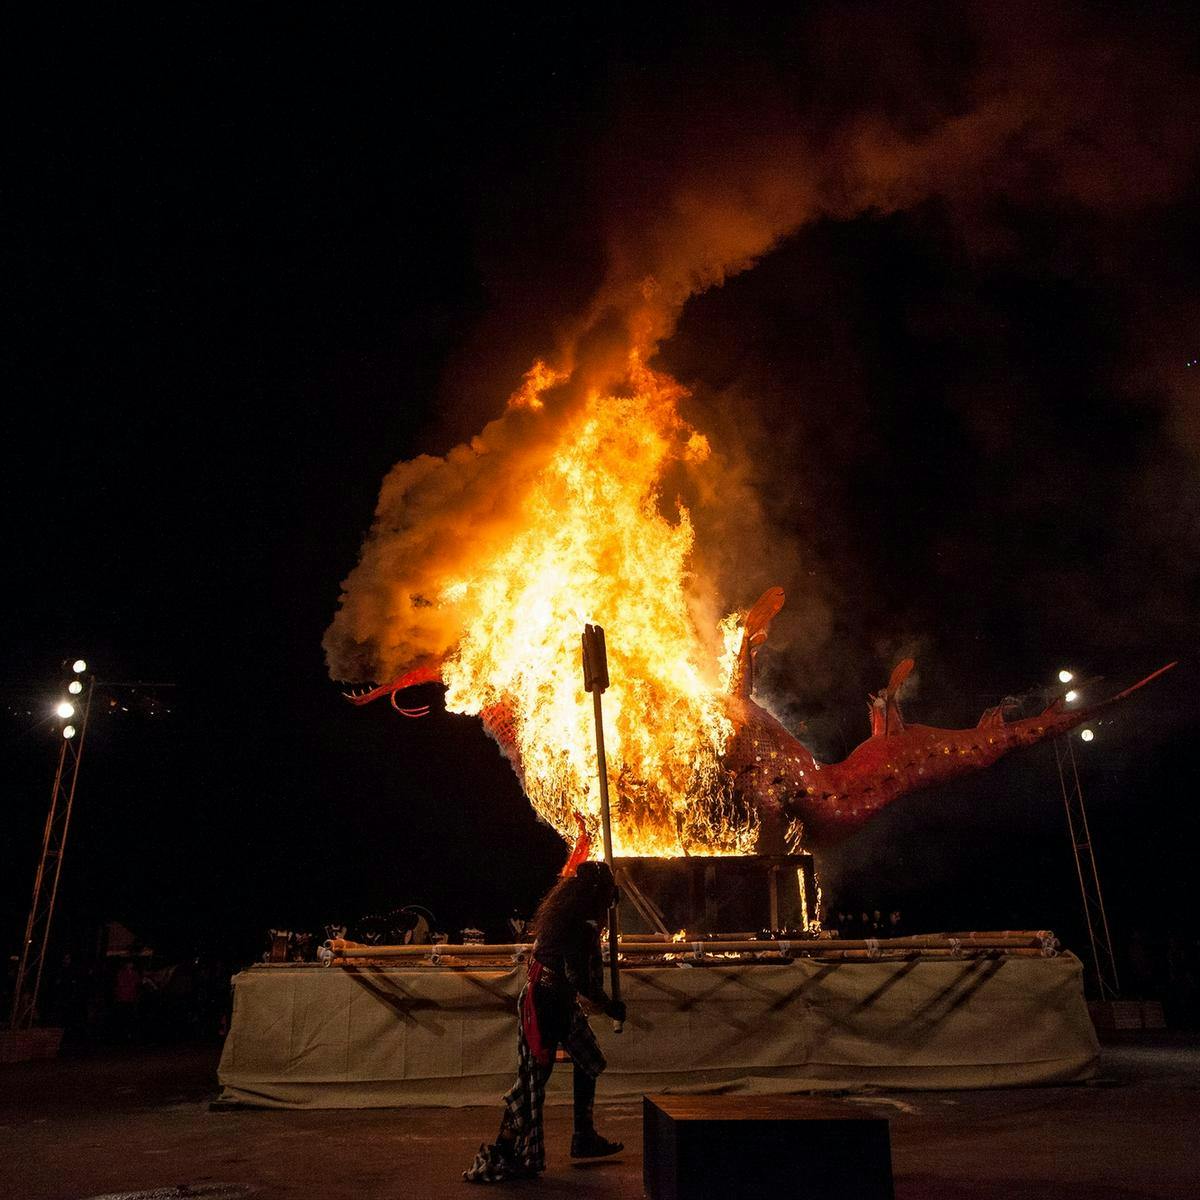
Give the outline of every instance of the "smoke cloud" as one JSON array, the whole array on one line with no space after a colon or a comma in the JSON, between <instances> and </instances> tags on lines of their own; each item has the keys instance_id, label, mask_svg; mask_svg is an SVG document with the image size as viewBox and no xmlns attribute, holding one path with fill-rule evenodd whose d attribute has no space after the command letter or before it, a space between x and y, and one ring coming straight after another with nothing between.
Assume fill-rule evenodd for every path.
<instances>
[{"instance_id":1,"label":"smoke cloud","mask_svg":"<svg viewBox=\"0 0 1200 1200\"><path fill-rule=\"evenodd\" d=\"M921 212L944 225L944 240L967 264L1015 255L1012 212L1033 208L1080 232L1089 254L1110 255L1113 278L1127 270L1124 232L1179 195L1195 171L1198 118L1194 70L1167 18L1131 22L1092 7L982 4L817 9L794 25L696 30L651 66L633 56L614 62L610 132L600 145L579 148L597 159L595 209L582 215L603 239L606 269L591 304L564 325L544 358L564 379L540 394L540 407L502 401L518 380L497 389L495 419L449 453L398 463L384 480L373 522L323 645L335 679L381 679L450 651L459 636L463 614L436 601L460 563L496 551L509 535L521 497L592 388L621 389L632 353L664 363L688 383L705 375L685 413L709 438L715 452L702 463L682 462L663 486L663 504L686 503L697 527L695 601L697 620L711 624L723 609L748 606L763 586L783 582L790 600L772 640L792 649L764 681L785 705L783 675L803 667L814 693L855 655L900 656L927 637L919 622L857 649L840 613L856 587L840 492L804 463L782 463L778 422L803 429L806 396L768 396L769 349L750 366L745 359L698 369L699 343L680 322L686 305L761 264L791 254L791 288L839 288L839 279L804 278L805 248L796 234ZM810 448L851 463L880 437L865 417L847 409L832 429L807 430ZM1165 367L1172 422L1181 445L1195 445L1195 410L1186 403L1190 380ZM848 343L830 350L840 370L828 389L864 390L871 374ZM983 404L974 436L1004 446L1003 407ZM730 326L730 339L745 335L745 317ZM855 600L869 607L867 575ZM821 391L820 363L812 363L815 391Z\"/></svg>"}]
</instances>

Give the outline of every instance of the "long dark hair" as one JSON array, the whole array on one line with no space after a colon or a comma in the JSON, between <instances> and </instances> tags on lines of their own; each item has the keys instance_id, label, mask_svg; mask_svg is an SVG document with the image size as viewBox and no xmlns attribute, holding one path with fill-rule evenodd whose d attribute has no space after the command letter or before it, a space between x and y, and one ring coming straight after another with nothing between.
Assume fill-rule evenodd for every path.
<instances>
[{"instance_id":1,"label":"long dark hair","mask_svg":"<svg viewBox=\"0 0 1200 1200\"><path fill-rule=\"evenodd\" d=\"M542 899L531 921L531 931L534 936L549 942L559 942L570 925L602 917L612 902L616 889L611 871L605 863L588 861L581 864L574 874L559 881Z\"/></svg>"}]
</instances>

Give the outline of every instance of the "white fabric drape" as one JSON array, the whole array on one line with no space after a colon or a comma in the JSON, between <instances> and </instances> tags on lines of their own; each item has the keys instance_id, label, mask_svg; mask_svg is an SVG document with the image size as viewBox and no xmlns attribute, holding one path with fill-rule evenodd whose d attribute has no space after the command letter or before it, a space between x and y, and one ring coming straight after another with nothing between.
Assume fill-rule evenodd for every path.
<instances>
[{"instance_id":1,"label":"white fabric drape","mask_svg":"<svg viewBox=\"0 0 1200 1200\"><path fill-rule=\"evenodd\" d=\"M1069 954L1060 957L831 963L799 959L791 964L632 968L621 973L630 1016L620 1036L603 1017L592 1021L610 1066L601 1079L599 1099L634 1098L646 1092L721 1090L762 1093L868 1086L908 1088L970 1088L1076 1082L1094 1075L1099 1047L1084 1003L1080 962ZM250 1104L299 1108L492 1104L509 1085L516 1065L516 1001L525 968L501 970L390 966L328 967L306 966L254 967L235 977L234 1018L218 1071L224 1099ZM549 1102L569 1097L569 1071L553 1076Z\"/></svg>"}]
</instances>

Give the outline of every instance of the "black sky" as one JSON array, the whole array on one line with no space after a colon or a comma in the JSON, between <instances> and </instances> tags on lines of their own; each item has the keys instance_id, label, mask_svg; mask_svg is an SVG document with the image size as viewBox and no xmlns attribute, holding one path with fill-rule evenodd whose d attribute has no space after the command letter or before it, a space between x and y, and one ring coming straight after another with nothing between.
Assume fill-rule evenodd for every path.
<instances>
[{"instance_id":1,"label":"black sky","mask_svg":"<svg viewBox=\"0 0 1200 1200\"><path fill-rule=\"evenodd\" d=\"M219 15L200 7L52 17L6 37L12 102L5 204L4 498L8 615L0 627L6 816L0 847L0 929L16 944L57 746L48 713L62 659L84 653L103 679L174 683L170 689L117 690L93 723L66 877L65 927L81 938L95 918L119 918L165 946L329 919L411 901L428 903L450 924L491 919L540 892L562 852L477 724L436 713L424 723L344 705L327 676L319 645L391 464L474 434L602 277L615 166L648 171L649 128L690 129L688 106L667 102L673 83L719 115L724 78L782 80L801 119L823 129L860 106L911 124L960 103L976 50L937 5L880 25L867 5L821 5L783 19L618 11L577 16L533 11L384 18ZM690 302L661 362L694 391L689 415L748 454L772 533L769 553L747 564L741 604L781 579L793 594L766 674L774 701L836 757L866 735L865 699L900 654L916 649L922 674L909 713L928 724L967 725L999 697L1046 683L1064 662L1122 684L1175 657L1180 669L1113 718L1082 762L1105 866L1126 927L1185 903L1195 819L1195 622L1200 560L1196 402L1195 159L1147 199L1093 206L1055 188L1011 190L971 209L935 191L915 204L812 221L754 268ZM943 925L1074 922L1069 861L1048 749L1002 765L990 777L901 802L827 863L827 887L847 900L895 900ZM1170 44L1184 91L1165 101L1148 91L1132 123L1156 131L1161 103L1196 104L1197 37L1184 6L1150 7L1133 27L1099 4L1077 9L1077 24L1114 43ZM1135 154L1112 193L1139 197L1145 162Z\"/></svg>"}]
</instances>

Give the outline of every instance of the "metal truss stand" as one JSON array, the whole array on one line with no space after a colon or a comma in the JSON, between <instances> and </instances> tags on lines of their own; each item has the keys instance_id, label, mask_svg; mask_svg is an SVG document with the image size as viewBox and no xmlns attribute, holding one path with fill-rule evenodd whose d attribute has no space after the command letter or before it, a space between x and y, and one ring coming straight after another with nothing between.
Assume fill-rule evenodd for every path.
<instances>
[{"instance_id":1,"label":"metal truss stand","mask_svg":"<svg viewBox=\"0 0 1200 1200\"><path fill-rule=\"evenodd\" d=\"M76 789L83 753L95 677L89 677L78 738L61 737L62 744L44 831L42 850L35 878L32 899L13 996L11 1027L14 1031L30 1029L38 1014L37 1005Z\"/></svg>"},{"instance_id":2,"label":"metal truss stand","mask_svg":"<svg viewBox=\"0 0 1200 1200\"><path fill-rule=\"evenodd\" d=\"M1083 794L1072 743L1069 737L1057 737L1053 742L1057 766L1082 898L1099 1001L1115 1001L1120 989L1116 965L1087 818Z\"/></svg>"}]
</instances>

